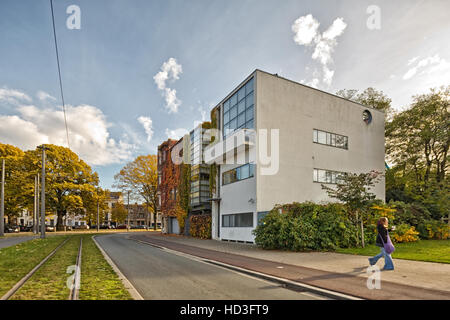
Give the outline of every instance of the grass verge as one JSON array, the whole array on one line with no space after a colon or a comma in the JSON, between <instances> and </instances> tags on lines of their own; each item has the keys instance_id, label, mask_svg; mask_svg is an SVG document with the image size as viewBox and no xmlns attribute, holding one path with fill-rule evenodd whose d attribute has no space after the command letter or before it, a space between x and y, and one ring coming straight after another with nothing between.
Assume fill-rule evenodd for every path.
<instances>
[{"instance_id":1,"label":"grass verge","mask_svg":"<svg viewBox=\"0 0 450 320\"><path fill-rule=\"evenodd\" d=\"M85 235L83 238L83 245L81 275L81 283L79 295L79 300L130 300L132 299L129 293L125 288L115 272L105 259L100 251L92 239L92 235Z\"/></svg>"},{"instance_id":2,"label":"grass verge","mask_svg":"<svg viewBox=\"0 0 450 320\"><path fill-rule=\"evenodd\" d=\"M450 264L450 240L420 240L420 241L409 243L401 243L395 244L396 249L392 256L395 259L402 259L419 261L443 263ZM367 256L374 256L380 252L380 248L374 245L370 245L363 248L354 248L338 249L337 252L339 253L360 255Z\"/></svg>"},{"instance_id":3,"label":"grass verge","mask_svg":"<svg viewBox=\"0 0 450 320\"><path fill-rule=\"evenodd\" d=\"M2 296L10 289L61 243L67 238L64 236L62 237L53 237L45 239L36 239L25 242L6 248L0 249L0 296Z\"/></svg>"},{"instance_id":4,"label":"grass verge","mask_svg":"<svg viewBox=\"0 0 450 320\"><path fill-rule=\"evenodd\" d=\"M66 272L68 267L76 264L77 257L80 240L80 236L74 236L69 239L67 243L29 279L19 291L10 298L13 300L67 300L70 291L67 285L67 280L72 274Z\"/></svg>"}]
</instances>

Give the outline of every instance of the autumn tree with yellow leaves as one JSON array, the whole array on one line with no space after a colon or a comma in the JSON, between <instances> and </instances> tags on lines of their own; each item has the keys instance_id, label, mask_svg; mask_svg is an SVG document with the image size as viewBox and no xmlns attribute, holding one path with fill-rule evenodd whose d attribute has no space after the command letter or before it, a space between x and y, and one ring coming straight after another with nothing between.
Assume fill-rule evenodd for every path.
<instances>
[{"instance_id":1,"label":"autumn tree with yellow leaves","mask_svg":"<svg viewBox=\"0 0 450 320\"><path fill-rule=\"evenodd\" d=\"M129 191L133 198L143 200L153 215L155 223L154 224L155 230L157 227L156 218L157 220L158 199L157 190L158 183L157 164L157 159L156 155L146 155L137 157L134 161L127 163L114 178L115 182L114 187L119 189L125 193Z\"/></svg>"}]
</instances>

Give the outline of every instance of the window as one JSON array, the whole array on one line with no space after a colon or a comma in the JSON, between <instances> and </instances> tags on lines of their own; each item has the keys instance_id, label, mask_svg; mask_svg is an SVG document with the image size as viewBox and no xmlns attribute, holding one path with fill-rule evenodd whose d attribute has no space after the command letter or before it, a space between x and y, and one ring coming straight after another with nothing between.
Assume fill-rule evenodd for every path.
<instances>
[{"instance_id":1,"label":"window","mask_svg":"<svg viewBox=\"0 0 450 320\"><path fill-rule=\"evenodd\" d=\"M223 215L222 218L222 227L228 228L233 227L253 227L253 213L243 213L241 214L235 214Z\"/></svg>"},{"instance_id":2,"label":"window","mask_svg":"<svg viewBox=\"0 0 450 320\"><path fill-rule=\"evenodd\" d=\"M222 185L225 185L233 183L239 181L254 177L254 164L247 164L242 166L228 171L223 173L222 181Z\"/></svg>"},{"instance_id":3,"label":"window","mask_svg":"<svg viewBox=\"0 0 450 320\"><path fill-rule=\"evenodd\" d=\"M336 184L340 183L340 177L346 173L341 172L319 169L314 169L313 172L313 182L323 183L332 184Z\"/></svg>"},{"instance_id":4,"label":"window","mask_svg":"<svg viewBox=\"0 0 450 320\"><path fill-rule=\"evenodd\" d=\"M223 129L224 138L238 129L243 128L254 129L254 80L252 78L244 85L230 98L223 103L223 118L224 122Z\"/></svg>"},{"instance_id":5,"label":"window","mask_svg":"<svg viewBox=\"0 0 450 320\"><path fill-rule=\"evenodd\" d=\"M326 145L335 147L343 149L348 149L348 137L346 136L341 135L333 133L323 131L315 129L313 129L313 141L314 143Z\"/></svg>"},{"instance_id":6,"label":"window","mask_svg":"<svg viewBox=\"0 0 450 320\"><path fill-rule=\"evenodd\" d=\"M366 110L363 113L363 120L366 124L370 124L372 121L372 115L370 111Z\"/></svg>"}]
</instances>

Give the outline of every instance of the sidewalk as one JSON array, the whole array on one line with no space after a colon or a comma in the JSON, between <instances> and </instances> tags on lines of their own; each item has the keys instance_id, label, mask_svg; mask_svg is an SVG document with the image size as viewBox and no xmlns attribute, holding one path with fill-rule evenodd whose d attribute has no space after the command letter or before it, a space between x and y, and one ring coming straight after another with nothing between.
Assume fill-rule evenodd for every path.
<instances>
[{"instance_id":1,"label":"sidewalk","mask_svg":"<svg viewBox=\"0 0 450 320\"><path fill-rule=\"evenodd\" d=\"M172 249L250 269L317 286L365 298L376 299L394 298L401 299L450 299L450 264L444 264L403 260L394 259L396 270L381 273L381 281L382 290L367 290L366 283L368 262L367 257L334 253L324 253L320 252L302 253L268 250L262 250L254 245L207 240L203 240L180 236L173 236L157 234L146 234L132 237ZM381 269L383 260L378 263Z\"/></svg>"},{"instance_id":2,"label":"sidewalk","mask_svg":"<svg viewBox=\"0 0 450 320\"><path fill-rule=\"evenodd\" d=\"M27 236L12 236L0 238L0 249L12 246L37 238L39 236L34 235L31 235Z\"/></svg>"}]
</instances>

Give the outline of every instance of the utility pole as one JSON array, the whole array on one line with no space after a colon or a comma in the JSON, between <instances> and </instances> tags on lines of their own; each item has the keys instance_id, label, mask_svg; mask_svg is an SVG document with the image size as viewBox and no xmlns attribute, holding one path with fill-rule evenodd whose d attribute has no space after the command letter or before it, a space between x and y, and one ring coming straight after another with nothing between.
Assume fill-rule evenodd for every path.
<instances>
[{"instance_id":1,"label":"utility pole","mask_svg":"<svg viewBox=\"0 0 450 320\"><path fill-rule=\"evenodd\" d=\"M127 210L127 228L128 232L130 228L130 214L129 210L130 206L129 200L130 202L130 191L128 191L128 198L127 203L128 201Z\"/></svg>"},{"instance_id":2,"label":"utility pole","mask_svg":"<svg viewBox=\"0 0 450 320\"><path fill-rule=\"evenodd\" d=\"M40 201L40 192L39 194L40 188L39 180L40 176L38 172L37 176L36 193L36 234L39 234L39 223L40 211L39 207Z\"/></svg>"},{"instance_id":3,"label":"utility pole","mask_svg":"<svg viewBox=\"0 0 450 320\"><path fill-rule=\"evenodd\" d=\"M1 185L1 190L0 209L0 236L4 236L4 194L5 174L5 159L2 159L2 166Z\"/></svg>"},{"instance_id":4,"label":"utility pole","mask_svg":"<svg viewBox=\"0 0 450 320\"><path fill-rule=\"evenodd\" d=\"M99 199L98 188L97 190L97 232L99 232L99 221L100 223L99 218Z\"/></svg>"},{"instance_id":5,"label":"utility pole","mask_svg":"<svg viewBox=\"0 0 450 320\"><path fill-rule=\"evenodd\" d=\"M45 166L46 156L45 152L48 148L44 145L37 147L42 150L42 164L41 185L41 238L45 240L45 226L45 211L46 213L45 206Z\"/></svg>"},{"instance_id":6,"label":"utility pole","mask_svg":"<svg viewBox=\"0 0 450 320\"><path fill-rule=\"evenodd\" d=\"M34 178L35 182L34 189L34 197L33 216L33 233L36 234L37 234L38 230L37 229L37 220L38 222L37 215L37 205L38 207L37 200L37 188L38 178L36 175Z\"/></svg>"}]
</instances>

